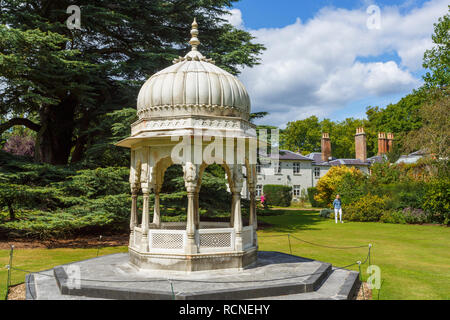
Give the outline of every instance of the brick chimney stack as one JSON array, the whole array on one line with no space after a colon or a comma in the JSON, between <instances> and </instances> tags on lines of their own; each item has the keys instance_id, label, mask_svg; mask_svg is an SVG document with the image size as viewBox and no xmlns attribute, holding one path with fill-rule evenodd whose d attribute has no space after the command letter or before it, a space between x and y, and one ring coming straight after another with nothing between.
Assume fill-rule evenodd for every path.
<instances>
[{"instance_id":1,"label":"brick chimney stack","mask_svg":"<svg viewBox=\"0 0 450 320\"><path fill-rule=\"evenodd\" d=\"M378 155L382 155L387 153L387 143L386 134L382 132L378 133Z\"/></svg>"},{"instance_id":2,"label":"brick chimney stack","mask_svg":"<svg viewBox=\"0 0 450 320\"><path fill-rule=\"evenodd\" d=\"M356 159L359 159L364 162L367 160L367 146L366 135L363 127L361 127L356 129L355 142L355 151Z\"/></svg>"},{"instance_id":3,"label":"brick chimney stack","mask_svg":"<svg viewBox=\"0 0 450 320\"><path fill-rule=\"evenodd\" d=\"M392 133L388 133L387 136L387 152L392 152L393 148L394 134Z\"/></svg>"},{"instance_id":4,"label":"brick chimney stack","mask_svg":"<svg viewBox=\"0 0 450 320\"><path fill-rule=\"evenodd\" d=\"M322 136L321 143L322 161L329 161L329 159L332 155L331 150L331 141L329 135L329 133L323 133Z\"/></svg>"}]
</instances>

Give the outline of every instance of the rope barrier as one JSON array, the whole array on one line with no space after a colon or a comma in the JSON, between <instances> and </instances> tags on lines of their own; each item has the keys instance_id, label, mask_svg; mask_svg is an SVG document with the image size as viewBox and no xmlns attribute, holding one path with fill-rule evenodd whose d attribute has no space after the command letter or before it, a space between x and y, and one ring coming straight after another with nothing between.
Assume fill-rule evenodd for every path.
<instances>
[{"instance_id":1,"label":"rope barrier","mask_svg":"<svg viewBox=\"0 0 450 320\"><path fill-rule=\"evenodd\" d=\"M279 235L258 235L258 238L263 238L278 237L282 237L287 236L290 242L290 237L291 237L299 241L307 243L312 245L326 248L337 249L351 249L364 248L368 246L366 245L357 246L341 247L333 246L323 245L311 242L297 237L289 233L285 234Z\"/></svg>"},{"instance_id":2,"label":"rope barrier","mask_svg":"<svg viewBox=\"0 0 450 320\"><path fill-rule=\"evenodd\" d=\"M11 245L10 248L10 252L9 263L6 267L8 270L6 287L5 300L7 300L8 299L9 289L11 285L11 269L13 268L12 263L13 265L13 259L14 245Z\"/></svg>"},{"instance_id":3,"label":"rope barrier","mask_svg":"<svg viewBox=\"0 0 450 320\"><path fill-rule=\"evenodd\" d=\"M306 277L318 274L322 274L322 272L313 272L315 273L304 274L272 279L252 280L222 281L195 280L191 279L159 279L137 280L108 280L86 279L81 278L80 281L91 282L116 283L146 283L167 281L170 283L173 299L175 299L175 296L173 282L207 283L233 284L263 282L270 282L288 280ZM11 271L14 270L29 273L34 273L53 278L55 278L55 275L46 274L41 271L35 272L19 268L13 267L12 263L13 261L13 254L14 246L11 246L10 257L10 264L7 266L8 272L6 300L8 295L11 279ZM292 248L290 238L291 237L295 239L309 244L327 248L342 249L352 249L361 248L367 246L341 247L334 247L317 244L301 239L288 233L288 234L268 236L266 237L274 237L287 236L288 238L290 252L292 255ZM360 261L341 267L333 267L333 270L337 270L346 269L355 265L359 266L360 281L362 281L361 265L369 261L369 266L371 261L371 251L372 245L369 243L368 253L363 263ZM26 285L31 296L32 292L30 289L30 284L27 280ZM258 236L262 238L266 236ZM363 288L363 296L364 294L364 286ZM98 255L98 249L97 251L97 257Z\"/></svg>"},{"instance_id":4,"label":"rope barrier","mask_svg":"<svg viewBox=\"0 0 450 320\"><path fill-rule=\"evenodd\" d=\"M182 282L205 283L219 283L223 284L230 283L237 284L242 283L265 282L269 282L287 280L295 279L318 274L322 274L322 272L315 272L312 273L272 279L254 280L227 281L212 281L204 280L182 279L160 279L138 280L107 280L89 279L85 279L81 278L80 281L93 282L116 283L147 283L156 282L169 281L173 290L172 282ZM13 267L11 269L23 272L30 273L35 273L54 278L54 275L50 275L42 273L42 271L36 272ZM357 264L361 264L361 260L356 262L342 267L332 267L335 269L346 269ZM370 254L370 248L368 255L365 261L367 261L368 257Z\"/></svg>"}]
</instances>

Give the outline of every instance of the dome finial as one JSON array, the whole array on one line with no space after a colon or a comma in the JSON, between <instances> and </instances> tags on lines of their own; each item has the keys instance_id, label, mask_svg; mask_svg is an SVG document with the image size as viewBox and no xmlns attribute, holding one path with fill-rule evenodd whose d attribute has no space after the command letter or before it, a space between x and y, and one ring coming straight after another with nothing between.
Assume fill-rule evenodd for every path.
<instances>
[{"instance_id":1,"label":"dome finial","mask_svg":"<svg viewBox=\"0 0 450 320\"><path fill-rule=\"evenodd\" d=\"M192 51L197 51L197 48L200 43L199 39L197 37L199 32L198 29L198 25L196 21L196 18L194 18L194 20L192 24L191 35L192 36L189 42L192 47Z\"/></svg>"}]
</instances>

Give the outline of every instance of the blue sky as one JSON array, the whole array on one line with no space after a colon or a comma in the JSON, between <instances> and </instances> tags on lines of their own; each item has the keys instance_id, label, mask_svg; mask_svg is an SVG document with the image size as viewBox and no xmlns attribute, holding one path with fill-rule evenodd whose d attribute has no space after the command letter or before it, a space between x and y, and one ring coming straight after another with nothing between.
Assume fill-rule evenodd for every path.
<instances>
[{"instance_id":1,"label":"blue sky","mask_svg":"<svg viewBox=\"0 0 450 320\"><path fill-rule=\"evenodd\" d=\"M448 0L400 0L386 1L352 0L333 1L329 0L242 0L234 5L229 22L252 33L268 49L262 56L261 65L250 69L244 68L240 77L247 87L252 100L252 111L270 111L270 116L264 119L260 123L277 125L283 127L290 121L302 119L311 115L336 120L342 120L348 117L364 117L367 105L385 106L395 102L422 84L422 59L424 51L432 46L431 38L434 23L447 12ZM366 10L371 4L380 7L379 24L378 29L369 28L368 21L370 15Z\"/></svg>"},{"instance_id":2,"label":"blue sky","mask_svg":"<svg viewBox=\"0 0 450 320\"><path fill-rule=\"evenodd\" d=\"M313 18L316 13L324 7L330 7L352 9L366 8L370 4L376 4L380 7L398 5L402 13L406 13L412 9L422 5L426 1L422 0L417 0L407 1L403 0L375 1L347 0L331 1L333 0L242 0L234 4L234 8L240 9L243 13L245 17L245 26L252 29L267 28L276 28L283 27L294 22L299 18L304 21Z\"/></svg>"}]
</instances>

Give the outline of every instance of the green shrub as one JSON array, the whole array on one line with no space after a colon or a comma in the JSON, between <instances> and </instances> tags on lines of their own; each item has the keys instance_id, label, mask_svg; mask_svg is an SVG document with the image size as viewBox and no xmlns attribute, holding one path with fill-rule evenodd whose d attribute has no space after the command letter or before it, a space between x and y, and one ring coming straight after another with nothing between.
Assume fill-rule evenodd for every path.
<instances>
[{"instance_id":1,"label":"green shrub","mask_svg":"<svg viewBox=\"0 0 450 320\"><path fill-rule=\"evenodd\" d=\"M336 187L336 194L339 194L341 198L342 204L347 204L348 205L357 201L367 193L367 183L366 185L367 180L366 176L360 176L348 173L346 173L342 178L340 182Z\"/></svg>"},{"instance_id":2,"label":"green shrub","mask_svg":"<svg viewBox=\"0 0 450 320\"><path fill-rule=\"evenodd\" d=\"M85 199L82 204L70 207L66 210L59 209L54 211L28 210L21 210L17 220L3 222L0 227L0 238L6 238L23 237L45 239L52 238L64 238L71 237L82 234L101 234L119 232L125 232L128 230L130 209L131 205L131 197L125 193L121 195L108 196L97 199Z\"/></svg>"},{"instance_id":3,"label":"green shrub","mask_svg":"<svg viewBox=\"0 0 450 320\"><path fill-rule=\"evenodd\" d=\"M266 201L267 205L286 207L289 207L291 203L292 199L292 191L291 187L287 186L279 185L265 185L263 190L266 197Z\"/></svg>"},{"instance_id":4,"label":"green shrub","mask_svg":"<svg viewBox=\"0 0 450 320\"><path fill-rule=\"evenodd\" d=\"M344 218L353 221L379 221L385 209L385 199L375 195L368 194L357 201L344 208Z\"/></svg>"},{"instance_id":5,"label":"green shrub","mask_svg":"<svg viewBox=\"0 0 450 320\"><path fill-rule=\"evenodd\" d=\"M411 224L421 224L425 223L429 221L429 218L425 211L421 209L407 208L405 208L402 212L404 216L406 223Z\"/></svg>"},{"instance_id":6,"label":"green shrub","mask_svg":"<svg viewBox=\"0 0 450 320\"><path fill-rule=\"evenodd\" d=\"M318 191L317 190L315 187L309 187L311 188L307 188L308 198L310 203L312 207L317 207L319 206L318 202L314 198Z\"/></svg>"},{"instance_id":7,"label":"green shrub","mask_svg":"<svg viewBox=\"0 0 450 320\"><path fill-rule=\"evenodd\" d=\"M399 210L392 211L386 210L380 218L380 221L385 223L400 224L406 224L405 216L404 215L402 211L397 211Z\"/></svg>"},{"instance_id":8,"label":"green shrub","mask_svg":"<svg viewBox=\"0 0 450 320\"><path fill-rule=\"evenodd\" d=\"M333 211L331 209L325 208L327 209L322 209L319 214L321 216L319 217L325 218L329 218L331 215Z\"/></svg>"},{"instance_id":9,"label":"green shrub","mask_svg":"<svg viewBox=\"0 0 450 320\"><path fill-rule=\"evenodd\" d=\"M429 184L428 189L425 195L424 200L423 209L431 214L431 218L433 222L443 223L449 226L450 222L450 182L448 179L442 178L441 179L433 181Z\"/></svg>"},{"instance_id":10,"label":"green shrub","mask_svg":"<svg viewBox=\"0 0 450 320\"><path fill-rule=\"evenodd\" d=\"M400 182L383 185L374 186L370 186L370 193L378 195L381 197L386 197L386 208L394 210L403 209L409 207L418 208L422 208L427 188L426 187L426 183L422 182L414 181L407 182Z\"/></svg>"},{"instance_id":11,"label":"green shrub","mask_svg":"<svg viewBox=\"0 0 450 320\"><path fill-rule=\"evenodd\" d=\"M130 192L130 188L128 180L129 176L129 169L124 167L108 167L106 168L99 168L92 170L83 170L77 171L77 174L70 177L70 179L59 184L62 188L64 192L73 196L85 196L89 198L94 198L102 196L128 193Z\"/></svg>"}]
</instances>

